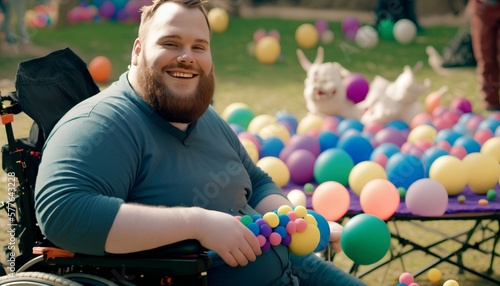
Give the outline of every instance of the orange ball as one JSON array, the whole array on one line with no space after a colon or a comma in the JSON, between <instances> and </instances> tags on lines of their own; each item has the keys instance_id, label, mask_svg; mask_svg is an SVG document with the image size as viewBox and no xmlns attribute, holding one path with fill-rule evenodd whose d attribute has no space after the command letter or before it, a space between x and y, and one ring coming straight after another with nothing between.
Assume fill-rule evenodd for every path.
<instances>
[{"instance_id":1,"label":"orange ball","mask_svg":"<svg viewBox=\"0 0 500 286\"><path fill-rule=\"evenodd\" d=\"M111 74L112 69L112 65L110 59L104 56L97 56L91 60L88 66L88 69L91 75L95 82L99 82L100 83L108 81Z\"/></svg>"}]
</instances>

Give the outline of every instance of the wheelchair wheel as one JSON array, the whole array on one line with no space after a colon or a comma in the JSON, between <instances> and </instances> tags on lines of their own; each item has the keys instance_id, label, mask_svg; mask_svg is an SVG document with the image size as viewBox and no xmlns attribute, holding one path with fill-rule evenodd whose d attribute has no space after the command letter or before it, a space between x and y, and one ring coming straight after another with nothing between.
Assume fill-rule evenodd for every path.
<instances>
[{"instance_id":1,"label":"wheelchair wheel","mask_svg":"<svg viewBox=\"0 0 500 286\"><path fill-rule=\"evenodd\" d=\"M117 286L119 285L107 279L97 276L91 274L79 273L70 273L63 276L65 278L72 279L70 280L83 284L81 285L96 286Z\"/></svg>"},{"instance_id":2,"label":"wheelchair wheel","mask_svg":"<svg viewBox=\"0 0 500 286\"><path fill-rule=\"evenodd\" d=\"M36 285L39 286L83 286L82 284L54 274L45 273L41 272L21 272L16 274L13 276L9 275L0 277L0 285L11 286L17 285L20 286Z\"/></svg>"}]
</instances>

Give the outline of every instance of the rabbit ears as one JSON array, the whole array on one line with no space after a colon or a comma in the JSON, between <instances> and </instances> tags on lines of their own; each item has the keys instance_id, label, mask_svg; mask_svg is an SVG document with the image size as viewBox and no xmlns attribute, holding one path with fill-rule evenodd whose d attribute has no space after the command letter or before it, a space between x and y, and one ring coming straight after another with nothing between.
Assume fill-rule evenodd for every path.
<instances>
[{"instance_id":1,"label":"rabbit ears","mask_svg":"<svg viewBox=\"0 0 500 286\"><path fill-rule=\"evenodd\" d=\"M317 53L315 60L311 63L307 58L305 55L302 50L298 49L296 51L299 62L303 69L307 72L313 64L322 64L324 59L324 52L323 47L318 46Z\"/></svg>"}]
</instances>

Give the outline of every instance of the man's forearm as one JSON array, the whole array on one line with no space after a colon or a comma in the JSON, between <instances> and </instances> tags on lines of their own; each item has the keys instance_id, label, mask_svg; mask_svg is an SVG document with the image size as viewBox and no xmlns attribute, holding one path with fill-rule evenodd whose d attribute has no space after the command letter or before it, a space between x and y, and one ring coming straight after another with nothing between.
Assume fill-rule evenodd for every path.
<instances>
[{"instance_id":1,"label":"man's forearm","mask_svg":"<svg viewBox=\"0 0 500 286\"><path fill-rule=\"evenodd\" d=\"M106 240L105 251L109 253L127 253L140 251L154 248L184 240L196 238L196 224L202 210L198 208L186 208L176 207L172 208L147 206L132 204L122 204L115 218Z\"/></svg>"}]
</instances>

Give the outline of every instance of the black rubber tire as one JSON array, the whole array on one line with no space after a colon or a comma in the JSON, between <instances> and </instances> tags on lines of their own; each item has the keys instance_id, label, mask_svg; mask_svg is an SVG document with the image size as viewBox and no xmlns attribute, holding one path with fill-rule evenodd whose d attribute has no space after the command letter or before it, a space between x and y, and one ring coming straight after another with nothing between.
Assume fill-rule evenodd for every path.
<instances>
[{"instance_id":1,"label":"black rubber tire","mask_svg":"<svg viewBox=\"0 0 500 286\"><path fill-rule=\"evenodd\" d=\"M84 286L81 284L71 280L54 274L39 272L20 272L13 275L8 275L0 277L0 285L39 285L62 286Z\"/></svg>"}]
</instances>

